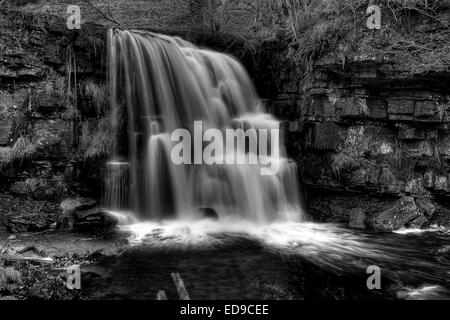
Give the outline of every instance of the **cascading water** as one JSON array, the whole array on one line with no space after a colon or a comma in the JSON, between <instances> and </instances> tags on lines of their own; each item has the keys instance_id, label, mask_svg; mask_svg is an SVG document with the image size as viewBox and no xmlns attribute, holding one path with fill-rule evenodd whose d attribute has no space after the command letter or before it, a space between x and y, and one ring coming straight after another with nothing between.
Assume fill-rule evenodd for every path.
<instances>
[{"instance_id":1,"label":"cascading water","mask_svg":"<svg viewBox=\"0 0 450 320\"><path fill-rule=\"evenodd\" d=\"M258 166L248 164L178 165L171 160L171 151L174 145L169 134L177 129L184 128L192 132L194 121L202 121L203 129L216 128L222 131L228 128L278 129L280 123L269 115L263 113L261 102L243 66L235 59L227 55L199 48L179 38L138 31L108 30L108 48L111 120L116 144L113 157L107 165L109 174L106 198L107 206L112 210L130 210L141 220L159 220L169 218L182 219L195 218L200 208L212 208L220 218L233 216L254 222L263 224L278 220L301 220L302 216L298 191L297 170L295 164L282 156L273 161L279 161L279 169L276 175L261 175ZM243 153L248 157L250 150L237 146L236 154ZM226 150L225 155L214 155L222 160L217 163L228 163L223 158L230 157ZM123 131L129 132L126 137L122 136Z\"/></svg>"}]
</instances>

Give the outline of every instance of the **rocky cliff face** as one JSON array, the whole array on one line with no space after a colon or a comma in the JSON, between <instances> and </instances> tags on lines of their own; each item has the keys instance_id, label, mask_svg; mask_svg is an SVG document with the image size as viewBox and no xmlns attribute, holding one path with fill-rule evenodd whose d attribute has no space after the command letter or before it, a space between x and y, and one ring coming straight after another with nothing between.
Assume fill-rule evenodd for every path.
<instances>
[{"instance_id":1,"label":"rocky cliff face","mask_svg":"<svg viewBox=\"0 0 450 320\"><path fill-rule=\"evenodd\" d=\"M406 61L399 62L387 56L380 56L353 51L343 59L340 51L326 53L315 61L313 71L306 76L288 67L283 77L277 77L271 90L278 93L272 98L271 111L285 120L286 139L291 156L297 159L301 165L309 214L318 219L347 222L351 219L352 208L361 208L370 216L377 208L406 196L416 199L432 199L442 205L433 219L428 216L429 223L439 221L447 224L447 204L450 193L449 157L450 153L449 109L450 105L450 70L429 70L408 72L405 67ZM414 28L428 28L430 33L439 33L439 29L430 20L414 21ZM383 31L365 31L367 37ZM271 69L276 70L283 66L272 64ZM442 15L450 17L450 12L446 11ZM421 225L425 224L428 219L423 219ZM409 61L410 66L417 62Z\"/></svg>"},{"instance_id":2,"label":"rocky cliff face","mask_svg":"<svg viewBox=\"0 0 450 320\"><path fill-rule=\"evenodd\" d=\"M89 32L84 34L66 29L65 21L56 17L34 15L16 10L0 10L0 221L12 231L23 231L45 228L54 221L55 216L58 212L59 200L70 194L88 192L95 195L101 193L96 188L99 184L89 183L95 190L88 190L85 176L95 181L100 168L93 168L92 164L85 155L87 147L83 147L83 134L86 139L90 132L82 133L82 128L94 127L102 116L102 111L93 110L92 95L86 93L87 83L92 88L100 87L104 79L104 33L102 29L87 25Z\"/></svg>"},{"instance_id":3,"label":"rocky cliff face","mask_svg":"<svg viewBox=\"0 0 450 320\"><path fill-rule=\"evenodd\" d=\"M270 112L283 120L284 135L289 155L299 163L308 212L314 219L348 222L360 227L372 224L377 226L406 225L416 226L436 222L448 224L447 202L450 195L450 133L448 108L450 104L450 70L427 68L410 70L415 62L400 61L361 44L380 30L363 31L360 50L350 49L344 45L315 57L313 68L299 68L287 58L291 40L268 28L264 8L246 0L229 2L230 9L221 8L213 14L191 7L188 1L184 1L172 12L168 1L134 1L132 6L126 6L122 0L111 1L113 16L125 26L137 27L132 20L139 21L138 27L182 36L196 43L234 54L245 63L253 77L262 97L267 99ZM23 212L52 221L60 200L68 195L88 195L100 198L103 178L103 164L107 154L108 138L104 59L104 32L111 22L98 20L99 16L83 7L83 32L67 30L64 15L66 2L54 5L32 5L17 9L0 11L0 184L1 191L0 208L2 221L11 220L21 202L28 201ZM413 27L431 36L441 34L441 26L422 17L414 20ZM386 204L391 210L388 216L401 216L400 223L383 223ZM26 220L12 224L24 229L28 228ZM245 27L251 33L239 36L236 32ZM402 204L411 209L406 215L401 212ZM446 10L439 15L450 16Z\"/></svg>"}]
</instances>

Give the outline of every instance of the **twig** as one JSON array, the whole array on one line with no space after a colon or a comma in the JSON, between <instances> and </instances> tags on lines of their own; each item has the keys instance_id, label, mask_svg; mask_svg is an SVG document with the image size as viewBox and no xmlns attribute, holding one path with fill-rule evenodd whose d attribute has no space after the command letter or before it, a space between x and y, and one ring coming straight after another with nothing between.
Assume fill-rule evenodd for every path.
<instances>
[{"instance_id":1,"label":"twig","mask_svg":"<svg viewBox=\"0 0 450 320\"><path fill-rule=\"evenodd\" d=\"M1 256L0 254L0 260L11 261L26 261L42 263L52 263L55 261L51 258L45 257L31 256L33 257L21 256L10 255L6 254L7 255L2 254Z\"/></svg>"},{"instance_id":2,"label":"twig","mask_svg":"<svg viewBox=\"0 0 450 320\"><path fill-rule=\"evenodd\" d=\"M180 300L190 300L189 294L188 293L185 287L182 279L179 273L171 273L171 276L175 284L179 297Z\"/></svg>"},{"instance_id":3,"label":"twig","mask_svg":"<svg viewBox=\"0 0 450 320\"><path fill-rule=\"evenodd\" d=\"M104 20L105 18L106 20L116 24L120 27L121 27L121 24L115 20L115 19L112 15L110 9L109 2L108 5L108 9L110 17L109 17L102 11L88 0L84 0L83 2L84 2L90 6L96 11L103 16Z\"/></svg>"}]
</instances>

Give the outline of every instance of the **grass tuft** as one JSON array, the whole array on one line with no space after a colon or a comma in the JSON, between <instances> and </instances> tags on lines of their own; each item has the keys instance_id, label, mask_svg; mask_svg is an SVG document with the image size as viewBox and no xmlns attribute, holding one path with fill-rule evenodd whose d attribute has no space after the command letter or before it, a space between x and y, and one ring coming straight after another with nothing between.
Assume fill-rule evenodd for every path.
<instances>
[{"instance_id":1,"label":"grass tuft","mask_svg":"<svg viewBox=\"0 0 450 320\"><path fill-rule=\"evenodd\" d=\"M331 155L331 168L335 177L340 178L341 174L343 170L355 168L363 165L365 161L364 155L369 151L370 147L370 141L369 137L365 133L365 127L352 127L348 129L343 145L340 149L336 154Z\"/></svg>"},{"instance_id":2,"label":"grass tuft","mask_svg":"<svg viewBox=\"0 0 450 320\"><path fill-rule=\"evenodd\" d=\"M94 107L97 115L103 115L107 109L108 103L108 93L107 86L103 84L97 84L92 81L93 80L89 80L84 83L83 90L84 95L87 99L88 104Z\"/></svg>"},{"instance_id":3,"label":"grass tuft","mask_svg":"<svg viewBox=\"0 0 450 320\"><path fill-rule=\"evenodd\" d=\"M23 136L18 139L12 147L0 147L0 169L13 164L13 163L17 163L21 164L25 161L33 157L37 152L37 146L28 138Z\"/></svg>"},{"instance_id":4,"label":"grass tuft","mask_svg":"<svg viewBox=\"0 0 450 320\"><path fill-rule=\"evenodd\" d=\"M89 125L90 124L86 122L82 124L81 136L80 143L81 148L85 150L84 155L85 160L94 160L99 158L106 157L110 156L113 144L113 137L111 125L110 120L107 116L99 121L95 129L91 131Z\"/></svg>"},{"instance_id":5,"label":"grass tuft","mask_svg":"<svg viewBox=\"0 0 450 320\"><path fill-rule=\"evenodd\" d=\"M9 284L21 283L22 281L22 277L20 272L11 267L1 267L0 265L0 289L4 288Z\"/></svg>"}]
</instances>

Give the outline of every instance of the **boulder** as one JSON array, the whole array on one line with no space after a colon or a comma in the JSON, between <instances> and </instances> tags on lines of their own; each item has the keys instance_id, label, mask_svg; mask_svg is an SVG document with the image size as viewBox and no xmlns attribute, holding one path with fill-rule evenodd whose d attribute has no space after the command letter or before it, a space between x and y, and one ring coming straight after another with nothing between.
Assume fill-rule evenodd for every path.
<instances>
[{"instance_id":1,"label":"boulder","mask_svg":"<svg viewBox=\"0 0 450 320\"><path fill-rule=\"evenodd\" d=\"M365 223L366 215L364 209L358 207L350 210L349 217L349 226L350 228L359 229L365 229Z\"/></svg>"},{"instance_id":2,"label":"boulder","mask_svg":"<svg viewBox=\"0 0 450 320\"><path fill-rule=\"evenodd\" d=\"M217 213L214 209L206 207L201 207L196 210L201 216L203 218L217 220L219 219L219 217Z\"/></svg>"},{"instance_id":3,"label":"boulder","mask_svg":"<svg viewBox=\"0 0 450 320\"><path fill-rule=\"evenodd\" d=\"M56 229L70 229L74 227L75 219L75 214L80 211L91 210L97 205L97 201L93 199L88 198L84 198L78 197L80 198L69 198L62 201L60 205L60 210L61 208L60 214L57 219Z\"/></svg>"},{"instance_id":4,"label":"boulder","mask_svg":"<svg viewBox=\"0 0 450 320\"><path fill-rule=\"evenodd\" d=\"M74 213L74 219L73 228L77 230L81 230L100 229L109 228L113 227L118 224L118 218L112 214L105 210L101 208L96 207L88 210L78 211Z\"/></svg>"},{"instance_id":5,"label":"boulder","mask_svg":"<svg viewBox=\"0 0 450 320\"><path fill-rule=\"evenodd\" d=\"M416 204L419 209L427 218L431 218L435 212L437 208L436 204L430 199L428 198L416 198L415 201Z\"/></svg>"},{"instance_id":6,"label":"boulder","mask_svg":"<svg viewBox=\"0 0 450 320\"><path fill-rule=\"evenodd\" d=\"M375 231L380 232L391 232L405 226L407 223L412 221L421 215L421 213L415 202L413 197L407 196L385 206L371 214L370 218L368 219L366 223L369 227Z\"/></svg>"}]
</instances>

